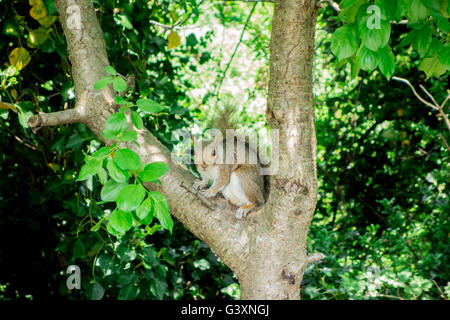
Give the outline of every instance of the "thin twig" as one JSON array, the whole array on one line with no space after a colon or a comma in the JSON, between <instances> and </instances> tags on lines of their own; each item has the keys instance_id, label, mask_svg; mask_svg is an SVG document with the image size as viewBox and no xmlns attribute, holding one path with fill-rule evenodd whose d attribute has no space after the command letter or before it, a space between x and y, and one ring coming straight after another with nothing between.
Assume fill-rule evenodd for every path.
<instances>
[{"instance_id":1,"label":"thin twig","mask_svg":"<svg viewBox=\"0 0 450 320\"><path fill-rule=\"evenodd\" d=\"M434 279L432 280L434 284L435 284L437 288L440 293L440 295L444 300L448 300L448 299L443 292Z\"/></svg>"},{"instance_id":2,"label":"thin twig","mask_svg":"<svg viewBox=\"0 0 450 320\"><path fill-rule=\"evenodd\" d=\"M198 197L199 200L210 209L214 210L218 207L215 205L199 192L192 187L188 185L186 185L183 181L181 184L181 188L182 187L191 193Z\"/></svg>"},{"instance_id":3,"label":"thin twig","mask_svg":"<svg viewBox=\"0 0 450 320\"><path fill-rule=\"evenodd\" d=\"M421 85L419 85L419 86L432 101L435 105L438 105L436 101L432 95Z\"/></svg>"},{"instance_id":4,"label":"thin twig","mask_svg":"<svg viewBox=\"0 0 450 320\"><path fill-rule=\"evenodd\" d=\"M226 76L226 74L241 43L247 27L250 21L250 19L256 7L257 3L256 1L253 6L249 15L247 18L246 22L240 36L238 43L237 43L228 63L219 81L219 83L216 90L216 97L218 97L221 87Z\"/></svg>"},{"instance_id":5,"label":"thin twig","mask_svg":"<svg viewBox=\"0 0 450 320\"><path fill-rule=\"evenodd\" d=\"M399 81L404 83L408 85L411 89L417 98L423 103L427 105L436 110L439 110L439 108L434 105L430 103L424 99L417 93L415 89L412 85L407 79L396 77L392 77L393 80Z\"/></svg>"}]
</instances>

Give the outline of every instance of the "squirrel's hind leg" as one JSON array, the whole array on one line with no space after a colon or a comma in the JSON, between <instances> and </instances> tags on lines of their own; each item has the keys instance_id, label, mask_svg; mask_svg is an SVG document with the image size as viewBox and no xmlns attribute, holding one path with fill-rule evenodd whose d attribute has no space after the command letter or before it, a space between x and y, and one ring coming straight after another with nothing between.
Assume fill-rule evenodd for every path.
<instances>
[{"instance_id":1,"label":"squirrel's hind leg","mask_svg":"<svg viewBox=\"0 0 450 320\"><path fill-rule=\"evenodd\" d=\"M241 220L241 219L246 217L249 211L256 207L256 204L254 203L250 203L250 204L239 207L235 214L236 219Z\"/></svg>"}]
</instances>

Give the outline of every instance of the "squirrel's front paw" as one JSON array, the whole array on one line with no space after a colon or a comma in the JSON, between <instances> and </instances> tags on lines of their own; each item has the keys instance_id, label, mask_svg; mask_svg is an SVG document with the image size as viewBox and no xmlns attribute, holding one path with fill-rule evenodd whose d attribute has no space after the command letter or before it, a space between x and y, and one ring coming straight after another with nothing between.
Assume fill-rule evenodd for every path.
<instances>
[{"instance_id":1,"label":"squirrel's front paw","mask_svg":"<svg viewBox=\"0 0 450 320\"><path fill-rule=\"evenodd\" d=\"M192 188L195 190L203 189L205 187L205 183L204 182L200 180L197 180L193 183Z\"/></svg>"},{"instance_id":2,"label":"squirrel's front paw","mask_svg":"<svg viewBox=\"0 0 450 320\"><path fill-rule=\"evenodd\" d=\"M239 208L238 208L235 214L236 219L241 220L241 219L246 217L249 210L245 209L241 207Z\"/></svg>"},{"instance_id":3,"label":"squirrel's front paw","mask_svg":"<svg viewBox=\"0 0 450 320\"><path fill-rule=\"evenodd\" d=\"M206 197L209 198L213 197L218 193L216 192L211 191L211 189L209 189L201 193Z\"/></svg>"}]
</instances>

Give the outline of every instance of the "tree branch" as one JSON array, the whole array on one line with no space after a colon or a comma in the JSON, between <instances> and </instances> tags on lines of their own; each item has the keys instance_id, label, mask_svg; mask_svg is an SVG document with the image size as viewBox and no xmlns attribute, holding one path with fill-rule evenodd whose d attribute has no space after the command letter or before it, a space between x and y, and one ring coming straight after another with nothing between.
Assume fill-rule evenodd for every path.
<instances>
[{"instance_id":1,"label":"tree branch","mask_svg":"<svg viewBox=\"0 0 450 320\"><path fill-rule=\"evenodd\" d=\"M447 96L447 97L441 105L439 105L431 94L421 85L419 86L432 101L434 103L430 103L420 96L412 85L407 79L396 77L392 77L392 79L398 81L402 82L406 84L410 87L414 94L417 98L420 101L424 104L438 111L438 114L443 118L448 130L450 131L450 121L448 115L444 112L444 108L446 104L450 97L450 95Z\"/></svg>"},{"instance_id":2,"label":"tree branch","mask_svg":"<svg viewBox=\"0 0 450 320\"><path fill-rule=\"evenodd\" d=\"M171 214L187 227L192 233L205 242L220 259L237 274L246 267L244 259L248 244L248 227L259 217L249 218L244 222L237 222L234 216L234 210L227 200L221 199L206 200L211 205L205 205L205 199L187 190L194 183L194 176L188 171L173 163L170 151L165 147L146 129L138 130L138 147L133 143L125 143L124 145L137 152L143 163L162 161L168 164L169 172L159 179L163 184L146 184L146 187L159 191L165 195L170 207ZM44 126L50 126L78 122L86 124L102 141L106 142L101 133L104 128L106 119L118 108L114 103L115 94L109 86L99 91L92 90L95 82L106 75L105 68L109 64L102 32L91 0L56 0L55 3L60 14L62 27L67 40L69 55L72 66L72 75L74 82L77 101L74 109L65 110L52 113L35 115L29 119L29 125L35 131Z\"/></svg>"},{"instance_id":3,"label":"tree branch","mask_svg":"<svg viewBox=\"0 0 450 320\"><path fill-rule=\"evenodd\" d=\"M17 113L18 112L16 106L13 104L8 103L4 102L1 102L0 100L0 109L9 110L11 110Z\"/></svg>"},{"instance_id":4,"label":"tree branch","mask_svg":"<svg viewBox=\"0 0 450 320\"><path fill-rule=\"evenodd\" d=\"M73 123L77 122L81 122L82 118L80 114L77 109L70 109L61 111L49 113L43 113L29 117L28 124L35 134L40 128L46 126L56 126L60 125Z\"/></svg>"}]
</instances>

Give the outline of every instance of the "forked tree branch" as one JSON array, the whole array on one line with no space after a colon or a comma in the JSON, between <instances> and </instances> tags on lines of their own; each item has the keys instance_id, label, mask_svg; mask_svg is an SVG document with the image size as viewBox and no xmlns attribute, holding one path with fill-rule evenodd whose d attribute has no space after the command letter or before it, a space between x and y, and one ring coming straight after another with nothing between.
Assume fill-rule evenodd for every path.
<instances>
[{"instance_id":1,"label":"forked tree branch","mask_svg":"<svg viewBox=\"0 0 450 320\"><path fill-rule=\"evenodd\" d=\"M248 242L247 228L252 222L251 218L243 222L237 222L230 204L223 199L208 199L213 205L205 205L205 199L201 199L198 195L187 190L185 186L192 186L195 178L190 172L173 163L170 151L165 147L146 129L137 130L139 147L132 143L124 143L125 146L137 152L144 163L163 161L167 163L170 170L160 180L162 184L146 184L146 187L160 191L168 201L172 214L196 236L207 243L214 253L237 274L244 272L245 264L243 258ZM91 0L56 0L55 3L60 13L63 30L67 40L69 55L72 66L72 76L74 81L77 100L75 108L46 114L39 114L30 118L29 125L35 131L43 126L58 125L79 122L86 124L102 141L107 142L101 134L108 116L119 108L114 103L115 92L108 86L100 91L93 91L94 83L106 75L105 68L109 64L102 32ZM212 207L221 209L213 210Z\"/></svg>"},{"instance_id":2,"label":"forked tree branch","mask_svg":"<svg viewBox=\"0 0 450 320\"><path fill-rule=\"evenodd\" d=\"M425 89L421 84L420 87L430 99L431 99L432 103L429 102L420 96L415 89L411 83L406 79L398 77L392 77L392 79L398 81L402 82L406 84L410 87L412 91L419 101L437 111L439 115L443 118L444 122L446 125L448 130L450 131L450 123L448 115L444 112L444 108L446 104L450 97L450 95L448 95L441 105L438 104L435 99L430 93L429 91Z\"/></svg>"}]
</instances>

